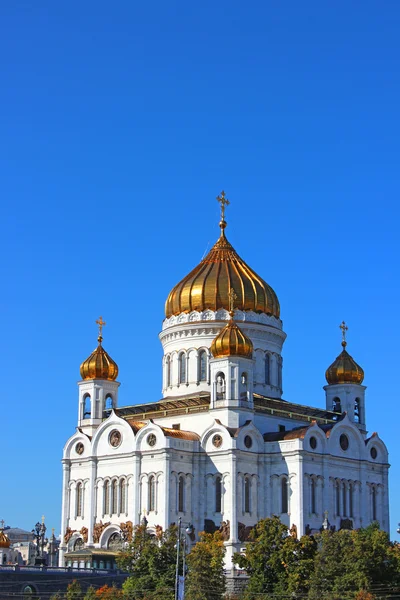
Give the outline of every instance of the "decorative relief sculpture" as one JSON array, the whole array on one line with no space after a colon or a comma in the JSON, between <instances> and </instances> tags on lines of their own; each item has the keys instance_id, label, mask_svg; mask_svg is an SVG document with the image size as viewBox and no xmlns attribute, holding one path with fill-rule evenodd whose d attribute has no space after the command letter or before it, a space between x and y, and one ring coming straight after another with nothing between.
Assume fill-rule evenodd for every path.
<instances>
[{"instance_id":1,"label":"decorative relief sculpture","mask_svg":"<svg viewBox=\"0 0 400 600\"><path fill-rule=\"evenodd\" d=\"M132 541L133 529L133 525L132 521L128 521L126 522L121 522L120 524L121 534L123 538L124 541L130 542Z\"/></svg>"},{"instance_id":2,"label":"decorative relief sculpture","mask_svg":"<svg viewBox=\"0 0 400 600\"><path fill-rule=\"evenodd\" d=\"M88 528L84 527L82 527L80 531L84 543L87 543L88 539Z\"/></svg>"},{"instance_id":3,"label":"decorative relief sculpture","mask_svg":"<svg viewBox=\"0 0 400 600\"><path fill-rule=\"evenodd\" d=\"M94 543L98 543L101 535L104 529L112 523L108 522L103 524L101 519L99 523L95 523L93 530L93 541Z\"/></svg>"},{"instance_id":4,"label":"decorative relief sculpture","mask_svg":"<svg viewBox=\"0 0 400 600\"><path fill-rule=\"evenodd\" d=\"M297 534L298 534L297 530L297 526L294 524L293 523L290 529L290 534L293 538L297 539Z\"/></svg>"},{"instance_id":5,"label":"decorative relief sculpture","mask_svg":"<svg viewBox=\"0 0 400 600\"><path fill-rule=\"evenodd\" d=\"M230 521L228 520L226 521L222 521L220 525L219 531L221 534L224 541L228 541L230 538Z\"/></svg>"},{"instance_id":6,"label":"decorative relief sculpture","mask_svg":"<svg viewBox=\"0 0 400 600\"><path fill-rule=\"evenodd\" d=\"M250 533L254 526L247 526L244 524L240 522L238 522L238 537L239 541L243 542L248 541Z\"/></svg>"},{"instance_id":7,"label":"decorative relief sculpture","mask_svg":"<svg viewBox=\"0 0 400 600\"><path fill-rule=\"evenodd\" d=\"M66 543L68 543L72 536L77 530L73 530L69 527L68 526L65 532L64 539L65 544Z\"/></svg>"}]
</instances>

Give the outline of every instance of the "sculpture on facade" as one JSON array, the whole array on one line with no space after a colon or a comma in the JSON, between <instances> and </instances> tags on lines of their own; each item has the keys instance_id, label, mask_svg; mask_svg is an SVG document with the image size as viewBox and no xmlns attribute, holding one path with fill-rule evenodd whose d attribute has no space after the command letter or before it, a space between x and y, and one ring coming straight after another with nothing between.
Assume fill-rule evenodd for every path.
<instances>
[{"instance_id":1,"label":"sculpture on facade","mask_svg":"<svg viewBox=\"0 0 400 600\"><path fill-rule=\"evenodd\" d=\"M64 539L65 544L66 543L68 543L72 536L76 531L77 530L73 530L69 527L68 526L65 532Z\"/></svg>"},{"instance_id":2,"label":"sculpture on facade","mask_svg":"<svg viewBox=\"0 0 400 600\"><path fill-rule=\"evenodd\" d=\"M93 531L93 541L94 543L98 543L101 535L104 529L112 523L108 522L103 524L101 519L99 523L95 523Z\"/></svg>"},{"instance_id":3,"label":"sculpture on facade","mask_svg":"<svg viewBox=\"0 0 400 600\"><path fill-rule=\"evenodd\" d=\"M88 540L88 528L84 527L82 527L80 531L80 532L82 536L83 542L86 544Z\"/></svg>"},{"instance_id":4,"label":"sculpture on facade","mask_svg":"<svg viewBox=\"0 0 400 600\"><path fill-rule=\"evenodd\" d=\"M120 524L121 534L123 538L123 540L127 542L131 542L132 541L133 531L133 525L132 521L129 521L125 522L121 522Z\"/></svg>"}]
</instances>

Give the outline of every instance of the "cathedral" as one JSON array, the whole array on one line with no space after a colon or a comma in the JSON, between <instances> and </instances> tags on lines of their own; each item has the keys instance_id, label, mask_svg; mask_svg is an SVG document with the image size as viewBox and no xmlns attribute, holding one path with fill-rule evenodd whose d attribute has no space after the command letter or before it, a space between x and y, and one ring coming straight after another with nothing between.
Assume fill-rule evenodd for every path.
<instances>
[{"instance_id":1,"label":"cathedral","mask_svg":"<svg viewBox=\"0 0 400 600\"><path fill-rule=\"evenodd\" d=\"M218 198L221 205L220 236L206 257L169 292L160 338L163 349L162 370L163 398L152 403L119 405L118 365L103 348L103 321L100 316L98 346L79 368L77 429L64 446L60 566L113 568L118 550L131 539L134 526L144 522L151 532L181 521L188 548L198 539L198 532L221 530L226 546L226 568L231 570L233 553L244 549L252 527L261 519L275 514L298 536L329 528L359 528L377 520L381 528L389 532L388 485L388 451L377 433L367 436L364 372L347 351L346 324L342 323L342 350L326 371L325 408L310 407L282 398L283 381L282 350L285 339L278 298L274 290L239 256L226 237L225 207L229 203L223 191Z\"/></svg>"}]
</instances>

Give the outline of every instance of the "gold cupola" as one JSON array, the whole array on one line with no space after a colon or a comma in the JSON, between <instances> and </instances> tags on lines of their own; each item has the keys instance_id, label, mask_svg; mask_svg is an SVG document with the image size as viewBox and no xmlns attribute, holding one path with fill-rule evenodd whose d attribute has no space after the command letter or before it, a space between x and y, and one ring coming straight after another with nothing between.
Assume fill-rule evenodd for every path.
<instances>
[{"instance_id":1,"label":"gold cupola","mask_svg":"<svg viewBox=\"0 0 400 600\"><path fill-rule=\"evenodd\" d=\"M237 298L235 291L232 287L229 296L230 320L214 339L211 344L210 349L214 358L222 358L232 356L237 356L251 359L253 355L253 344L250 338L245 334L243 332L234 320L234 302Z\"/></svg>"},{"instance_id":2,"label":"gold cupola","mask_svg":"<svg viewBox=\"0 0 400 600\"><path fill-rule=\"evenodd\" d=\"M7 535L4 532L3 526L1 529L0 527L0 548L9 548L11 544L11 542Z\"/></svg>"},{"instance_id":3,"label":"gold cupola","mask_svg":"<svg viewBox=\"0 0 400 600\"><path fill-rule=\"evenodd\" d=\"M102 346L102 329L106 324L101 317L95 322L99 325L98 346L92 353L80 366L80 373L83 380L98 379L113 381L115 381L118 375L118 366L114 360L109 355Z\"/></svg>"},{"instance_id":4,"label":"gold cupola","mask_svg":"<svg viewBox=\"0 0 400 600\"><path fill-rule=\"evenodd\" d=\"M224 216L225 206L230 203L223 192L217 198L221 205L220 236L218 240L204 259L185 277L173 288L168 297L165 306L165 313L167 318L184 312L225 309L229 311L229 293L233 287L239 296L235 307L244 311L253 311L257 313L265 313L280 318L280 308L277 296L272 288L241 259L227 239L225 235L226 222Z\"/></svg>"},{"instance_id":5,"label":"gold cupola","mask_svg":"<svg viewBox=\"0 0 400 600\"><path fill-rule=\"evenodd\" d=\"M362 384L364 377L364 371L355 361L352 357L346 350L347 343L345 338L348 328L343 320L340 326L342 330L342 337L343 335L342 344L343 350L333 363L327 368L325 375L327 381L329 385L342 384Z\"/></svg>"}]
</instances>

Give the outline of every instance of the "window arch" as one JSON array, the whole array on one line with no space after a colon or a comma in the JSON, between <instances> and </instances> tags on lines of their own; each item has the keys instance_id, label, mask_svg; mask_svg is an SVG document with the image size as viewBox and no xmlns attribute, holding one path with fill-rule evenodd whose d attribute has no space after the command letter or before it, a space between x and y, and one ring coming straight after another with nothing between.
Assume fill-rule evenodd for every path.
<instances>
[{"instance_id":1,"label":"window arch","mask_svg":"<svg viewBox=\"0 0 400 600\"><path fill-rule=\"evenodd\" d=\"M182 352L179 356L178 363L179 361L179 383L181 384L186 383L186 357L184 353Z\"/></svg>"},{"instance_id":2,"label":"window arch","mask_svg":"<svg viewBox=\"0 0 400 600\"><path fill-rule=\"evenodd\" d=\"M360 423L361 421L361 413L360 402L360 398L356 398L355 400L354 411L354 416L355 422Z\"/></svg>"},{"instance_id":3,"label":"window arch","mask_svg":"<svg viewBox=\"0 0 400 600\"><path fill-rule=\"evenodd\" d=\"M185 484L184 477L180 475L178 482L178 511L180 512L184 512L184 491Z\"/></svg>"},{"instance_id":4,"label":"window arch","mask_svg":"<svg viewBox=\"0 0 400 600\"><path fill-rule=\"evenodd\" d=\"M337 480L335 488L336 502L336 515L339 516L340 516L340 484Z\"/></svg>"},{"instance_id":5,"label":"window arch","mask_svg":"<svg viewBox=\"0 0 400 600\"><path fill-rule=\"evenodd\" d=\"M119 484L119 513L125 513L126 511L126 480L122 479Z\"/></svg>"},{"instance_id":6,"label":"window arch","mask_svg":"<svg viewBox=\"0 0 400 600\"><path fill-rule=\"evenodd\" d=\"M375 521L377 520L377 495L376 488L374 485L372 488L372 520Z\"/></svg>"},{"instance_id":7,"label":"window arch","mask_svg":"<svg viewBox=\"0 0 400 600\"><path fill-rule=\"evenodd\" d=\"M83 514L83 486L81 482L79 482L76 486L76 516L82 516Z\"/></svg>"},{"instance_id":8,"label":"window arch","mask_svg":"<svg viewBox=\"0 0 400 600\"><path fill-rule=\"evenodd\" d=\"M111 513L116 515L117 511L117 494L118 484L116 479L112 481L111 492Z\"/></svg>"},{"instance_id":9,"label":"window arch","mask_svg":"<svg viewBox=\"0 0 400 600\"><path fill-rule=\"evenodd\" d=\"M216 395L217 399L224 399L225 395L225 377L224 373L220 372L219 372L216 377Z\"/></svg>"},{"instance_id":10,"label":"window arch","mask_svg":"<svg viewBox=\"0 0 400 600\"><path fill-rule=\"evenodd\" d=\"M281 481L281 513L288 513L288 479L284 476Z\"/></svg>"},{"instance_id":11,"label":"window arch","mask_svg":"<svg viewBox=\"0 0 400 600\"><path fill-rule=\"evenodd\" d=\"M155 478L153 475L149 477L148 484L148 510L151 511L155 511L155 487L156 485Z\"/></svg>"},{"instance_id":12,"label":"window arch","mask_svg":"<svg viewBox=\"0 0 400 600\"><path fill-rule=\"evenodd\" d=\"M108 410L112 409L113 407L113 398L111 394L107 394L105 400L105 409Z\"/></svg>"},{"instance_id":13,"label":"window arch","mask_svg":"<svg viewBox=\"0 0 400 600\"><path fill-rule=\"evenodd\" d=\"M244 512L246 513L250 513L250 500L251 486L251 482L249 477L245 477L244 484Z\"/></svg>"},{"instance_id":14,"label":"window arch","mask_svg":"<svg viewBox=\"0 0 400 600\"><path fill-rule=\"evenodd\" d=\"M199 374L198 377L199 381L207 381L207 354L205 350L201 350L199 354L198 361L198 370Z\"/></svg>"},{"instance_id":15,"label":"window arch","mask_svg":"<svg viewBox=\"0 0 400 600\"><path fill-rule=\"evenodd\" d=\"M171 384L171 360L170 356L167 356L166 359L166 387L169 387Z\"/></svg>"},{"instance_id":16,"label":"window arch","mask_svg":"<svg viewBox=\"0 0 400 600\"><path fill-rule=\"evenodd\" d=\"M270 356L267 352L265 355L265 384L270 385Z\"/></svg>"},{"instance_id":17,"label":"window arch","mask_svg":"<svg viewBox=\"0 0 400 600\"><path fill-rule=\"evenodd\" d=\"M222 477L218 476L215 481L215 510L216 514L221 512L222 504Z\"/></svg>"},{"instance_id":18,"label":"window arch","mask_svg":"<svg viewBox=\"0 0 400 600\"><path fill-rule=\"evenodd\" d=\"M312 478L311 481L311 512L312 514L316 514L316 482L314 478Z\"/></svg>"},{"instance_id":19,"label":"window arch","mask_svg":"<svg viewBox=\"0 0 400 600\"><path fill-rule=\"evenodd\" d=\"M281 391L282 389L282 365L283 361L282 357L279 357L278 360L278 387Z\"/></svg>"},{"instance_id":20,"label":"window arch","mask_svg":"<svg viewBox=\"0 0 400 600\"><path fill-rule=\"evenodd\" d=\"M103 508L104 506L103 514L109 514L110 512L110 484L108 480L104 482L103 495Z\"/></svg>"},{"instance_id":21,"label":"window arch","mask_svg":"<svg viewBox=\"0 0 400 600\"><path fill-rule=\"evenodd\" d=\"M333 404L332 409L334 412L342 412L341 405L341 401L339 397L335 397L333 400Z\"/></svg>"},{"instance_id":22,"label":"window arch","mask_svg":"<svg viewBox=\"0 0 400 600\"><path fill-rule=\"evenodd\" d=\"M83 399L83 419L89 419L91 416L91 398L90 394L85 394L85 395Z\"/></svg>"}]
</instances>

